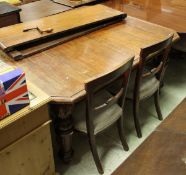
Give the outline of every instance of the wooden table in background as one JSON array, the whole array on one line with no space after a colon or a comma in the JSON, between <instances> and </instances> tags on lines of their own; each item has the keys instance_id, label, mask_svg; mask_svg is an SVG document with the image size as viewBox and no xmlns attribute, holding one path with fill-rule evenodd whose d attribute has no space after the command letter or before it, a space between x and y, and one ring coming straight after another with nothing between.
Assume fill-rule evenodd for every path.
<instances>
[{"instance_id":1,"label":"wooden table in background","mask_svg":"<svg viewBox=\"0 0 186 175\"><path fill-rule=\"evenodd\" d=\"M52 103L55 104L55 108L58 118L58 134L60 138L62 148L64 152L64 156L66 160L70 159L72 153L71 144L71 136L73 132L71 117L71 113L73 109L73 105L79 100L84 97L86 93L84 87L84 83L89 79L95 78L113 70L120 65L125 63L135 55L135 60L134 65L138 64L140 49L142 47L153 44L167 38L170 33L175 33L175 39L179 38L178 37L174 30L163 27L131 17L127 17L127 19L122 22L109 26L73 40L68 42L19 61L15 61L5 56L1 58L5 62L15 66L21 67L26 73L27 79L36 85L52 98ZM84 14L85 18L89 18L89 15ZM69 13L67 11L63 14ZM73 21L71 21L71 22L73 26Z\"/></svg>"},{"instance_id":2,"label":"wooden table in background","mask_svg":"<svg viewBox=\"0 0 186 175\"><path fill-rule=\"evenodd\" d=\"M21 22L24 22L34 20L48 16L49 16L60 13L73 9L70 7L59 4L56 3L50 0L39 0L41 1L37 1L22 5L19 6L19 7L21 10L20 14Z\"/></svg>"},{"instance_id":3,"label":"wooden table in background","mask_svg":"<svg viewBox=\"0 0 186 175\"><path fill-rule=\"evenodd\" d=\"M180 104L161 124L142 144L141 146L137 148L131 156L119 166L119 168L112 174L115 175L159 175L186 175L186 98Z\"/></svg>"},{"instance_id":4,"label":"wooden table in background","mask_svg":"<svg viewBox=\"0 0 186 175\"><path fill-rule=\"evenodd\" d=\"M2 3L0 0L0 28L3 27L16 24L19 23L20 23L20 15L19 13L21 9L10 4L6 2L2 1Z\"/></svg>"},{"instance_id":5,"label":"wooden table in background","mask_svg":"<svg viewBox=\"0 0 186 175\"><path fill-rule=\"evenodd\" d=\"M129 15L135 17L154 23L167 27L171 28L179 32L186 32L186 1L184 0L109 0L104 3L104 4L114 8L125 12Z\"/></svg>"}]
</instances>

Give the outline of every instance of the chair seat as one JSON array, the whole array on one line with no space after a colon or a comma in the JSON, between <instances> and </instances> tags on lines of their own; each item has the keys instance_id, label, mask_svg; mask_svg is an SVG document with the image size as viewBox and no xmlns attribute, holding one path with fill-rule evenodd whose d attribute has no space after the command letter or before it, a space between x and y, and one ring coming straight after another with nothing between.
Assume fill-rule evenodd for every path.
<instances>
[{"instance_id":1,"label":"chair seat","mask_svg":"<svg viewBox=\"0 0 186 175\"><path fill-rule=\"evenodd\" d=\"M122 114L122 110L120 106L118 104L114 104L110 106L107 109L96 114L93 118L94 130L94 134L96 134L103 130L114 123L115 121L119 119ZM77 103L77 105L76 105L72 115L73 116L74 126L75 129L82 132L87 133L86 122L86 105L85 100L80 101L82 102ZM110 93L105 90L103 90L101 91L95 95L95 99L94 106L98 106L102 104L112 96Z\"/></svg>"},{"instance_id":2,"label":"chair seat","mask_svg":"<svg viewBox=\"0 0 186 175\"><path fill-rule=\"evenodd\" d=\"M144 78L142 78L140 88L140 100L143 99L144 99L151 96L158 90L160 82L157 79L154 75L149 76ZM127 98L132 99L133 99L134 87L135 80L136 74L135 72L131 74L131 77L129 81L129 85L127 94ZM147 73L147 70L146 71Z\"/></svg>"}]
</instances>

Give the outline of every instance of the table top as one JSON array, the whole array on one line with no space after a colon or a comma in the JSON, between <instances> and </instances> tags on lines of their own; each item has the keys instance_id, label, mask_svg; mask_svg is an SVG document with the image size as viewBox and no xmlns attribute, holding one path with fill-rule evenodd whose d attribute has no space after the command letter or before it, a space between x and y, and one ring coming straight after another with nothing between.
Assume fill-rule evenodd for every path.
<instances>
[{"instance_id":1,"label":"table top","mask_svg":"<svg viewBox=\"0 0 186 175\"><path fill-rule=\"evenodd\" d=\"M91 79L109 72L113 70L120 65L126 63L133 55L135 52L135 61L134 66L138 63L140 48L160 41L166 38L170 33L174 33L173 30L150 23L131 17L127 17L125 21L109 26L73 40L48 50L17 62L4 56L2 59L8 63L22 68L26 73L27 79L36 85L51 97L54 102L70 103L85 95L84 84L88 79ZM178 37L175 33L175 39Z\"/></svg>"},{"instance_id":2,"label":"table top","mask_svg":"<svg viewBox=\"0 0 186 175\"><path fill-rule=\"evenodd\" d=\"M20 16L21 21L24 22L30 21L45 17L60 13L67 11L72 9L72 8L67 6L55 3L50 0L40 0L38 1L37 1L21 5L18 7L21 9Z\"/></svg>"},{"instance_id":3,"label":"table top","mask_svg":"<svg viewBox=\"0 0 186 175\"><path fill-rule=\"evenodd\" d=\"M186 159L186 128L185 130L186 122L186 116L185 118L186 110L186 98L180 104L160 125L134 152L127 160L122 163L119 167L112 175L122 175L126 174L127 175L131 174L140 175L155 175L159 174L168 175L176 175L174 174L185 175L186 173L186 165L185 167Z\"/></svg>"},{"instance_id":4,"label":"table top","mask_svg":"<svg viewBox=\"0 0 186 175\"><path fill-rule=\"evenodd\" d=\"M28 79L46 92L50 96L52 97L54 101L67 102L73 101L80 96L85 94L84 89L84 84L86 80L111 71L119 65L128 61L132 56L131 52L135 52L136 57L135 62L137 63L138 58L141 47L158 42L168 36L173 30L162 27L142 21L132 17L128 17L125 22L113 25L66 43L33 56L18 62L7 60L10 63L23 68L26 73Z\"/></svg>"}]
</instances>

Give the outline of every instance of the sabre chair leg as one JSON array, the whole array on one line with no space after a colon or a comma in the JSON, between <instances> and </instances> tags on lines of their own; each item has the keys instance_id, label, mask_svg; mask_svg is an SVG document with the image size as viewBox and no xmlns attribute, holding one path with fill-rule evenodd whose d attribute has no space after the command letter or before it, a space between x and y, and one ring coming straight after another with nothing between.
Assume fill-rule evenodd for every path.
<instances>
[{"instance_id":1,"label":"sabre chair leg","mask_svg":"<svg viewBox=\"0 0 186 175\"><path fill-rule=\"evenodd\" d=\"M163 119L160 107L159 100L159 90L155 92L154 97L154 101L156 110L158 117L159 120L163 120Z\"/></svg>"},{"instance_id":2,"label":"sabre chair leg","mask_svg":"<svg viewBox=\"0 0 186 175\"><path fill-rule=\"evenodd\" d=\"M138 138L141 138L142 136L142 134L140 125L139 120L139 100L135 100L134 98L133 103L133 111L134 121L135 127L137 134Z\"/></svg>"},{"instance_id":3,"label":"sabre chair leg","mask_svg":"<svg viewBox=\"0 0 186 175\"><path fill-rule=\"evenodd\" d=\"M129 148L125 138L124 130L123 121L123 116L119 118L117 122L118 131L120 139L122 143L124 150L127 151L129 150Z\"/></svg>"},{"instance_id":4,"label":"sabre chair leg","mask_svg":"<svg viewBox=\"0 0 186 175\"><path fill-rule=\"evenodd\" d=\"M97 150L96 145L95 135L91 134L89 134L89 142L92 154L96 165L97 169L100 174L103 174L104 172L99 158Z\"/></svg>"}]
</instances>

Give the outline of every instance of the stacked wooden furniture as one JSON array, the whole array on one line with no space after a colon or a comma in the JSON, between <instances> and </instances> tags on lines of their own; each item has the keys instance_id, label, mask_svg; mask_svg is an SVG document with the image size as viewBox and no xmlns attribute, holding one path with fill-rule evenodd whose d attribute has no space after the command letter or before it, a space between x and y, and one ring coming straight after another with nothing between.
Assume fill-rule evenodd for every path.
<instances>
[{"instance_id":1,"label":"stacked wooden furniture","mask_svg":"<svg viewBox=\"0 0 186 175\"><path fill-rule=\"evenodd\" d=\"M51 108L57 117L57 132L58 138L61 148L61 153L66 161L70 161L72 153L71 141L73 130L71 114L72 115L74 105L81 99L85 97L86 93L84 85L86 81L108 73L116 69L119 65L124 64L132 57L135 56L134 67L138 65L139 59L140 48L156 43L165 39L170 34L174 33L174 41L179 37L174 30L163 27L153 24L131 17L125 19L126 14L101 5L94 5L96 6L83 7L30 22L25 23L0 29L0 44L3 51L1 59L12 65L20 67L26 72L27 79L44 91L47 95L51 97ZM36 26L43 30L52 29L49 33L45 32L41 33L36 29L30 30L27 32L23 32L24 29L36 28ZM15 61L16 58L23 60ZM12 33L11 37L8 33Z\"/></svg>"},{"instance_id":2,"label":"stacked wooden furniture","mask_svg":"<svg viewBox=\"0 0 186 175\"><path fill-rule=\"evenodd\" d=\"M0 2L0 27L3 27L15 24L20 23L20 16L19 11L20 13L21 9L12 5L11 5L6 2Z\"/></svg>"},{"instance_id":3,"label":"stacked wooden furniture","mask_svg":"<svg viewBox=\"0 0 186 175\"><path fill-rule=\"evenodd\" d=\"M42 174L53 175L55 174L52 145L51 141L50 126L51 119L49 117L48 112L48 108L47 104L50 100L50 97L31 83L28 83L28 90L29 88L31 102L29 106L24 108L18 112L0 121L0 140L1 138L0 147L0 169L2 173L7 175L20 174L26 174L30 175L37 174Z\"/></svg>"},{"instance_id":4,"label":"stacked wooden furniture","mask_svg":"<svg viewBox=\"0 0 186 175\"><path fill-rule=\"evenodd\" d=\"M73 9L70 7L55 3L53 1L49 0L40 0L38 1L21 5L19 7L21 10L20 14L20 18L21 22L24 22L33 20L49 16L64 12L68 10L69 10Z\"/></svg>"},{"instance_id":5,"label":"stacked wooden furniture","mask_svg":"<svg viewBox=\"0 0 186 175\"><path fill-rule=\"evenodd\" d=\"M120 165L120 166L112 175L128 175L132 174L139 175L150 175L148 174L155 175L159 174L168 175L175 175L173 174L185 175L186 173L186 142L186 98L180 104L160 125L142 144L140 147L139 146L130 157Z\"/></svg>"}]
</instances>

